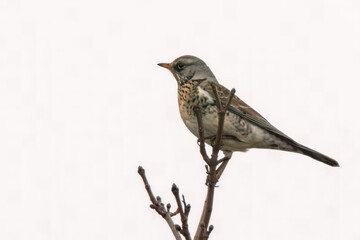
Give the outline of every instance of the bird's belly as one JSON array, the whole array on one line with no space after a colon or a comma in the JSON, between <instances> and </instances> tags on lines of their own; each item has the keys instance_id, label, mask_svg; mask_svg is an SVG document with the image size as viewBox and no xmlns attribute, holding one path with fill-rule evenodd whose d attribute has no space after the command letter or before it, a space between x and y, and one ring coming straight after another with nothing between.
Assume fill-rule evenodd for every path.
<instances>
[{"instance_id":1,"label":"bird's belly","mask_svg":"<svg viewBox=\"0 0 360 240\"><path fill-rule=\"evenodd\" d=\"M249 125L246 121L231 113L227 113L224 124L223 133L223 137L222 141L223 145L222 149L229 151L245 151L249 148L254 147L255 143L261 141L261 136L259 136L260 131ZM202 116L202 120L204 131L204 136L206 140L206 143L210 144L212 138L216 136L218 124L218 114L215 106L212 110L203 111ZM199 137L198 130L198 125L196 116L183 118L184 123L187 127L195 136Z\"/></svg>"},{"instance_id":2,"label":"bird's belly","mask_svg":"<svg viewBox=\"0 0 360 240\"><path fill-rule=\"evenodd\" d=\"M227 112L224 123L222 145L222 150L231 151L245 151L250 148L264 148L288 150L288 145L280 139L267 131L255 125L249 123L249 122L230 112ZM213 107L202 112L202 119L204 131L204 136L206 140L206 143L211 144L211 140L216 136L218 123L218 115L216 107ZM182 115L182 119L189 130L197 137L199 137L197 119L195 115Z\"/></svg>"}]
</instances>

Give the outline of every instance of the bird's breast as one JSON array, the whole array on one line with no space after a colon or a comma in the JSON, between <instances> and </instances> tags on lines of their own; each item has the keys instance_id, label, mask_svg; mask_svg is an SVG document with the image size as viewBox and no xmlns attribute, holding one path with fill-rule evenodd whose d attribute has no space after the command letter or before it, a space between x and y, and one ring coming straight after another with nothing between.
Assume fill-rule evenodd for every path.
<instances>
[{"instance_id":1,"label":"bird's breast","mask_svg":"<svg viewBox=\"0 0 360 240\"><path fill-rule=\"evenodd\" d=\"M185 84L181 87L179 87L178 96L178 100L181 117L186 126L195 136L199 137L197 118L194 112L194 108L198 106L201 111L205 139L206 138L210 138L216 135L218 124L218 111L215 100L209 93L200 87L195 85L187 85ZM261 129L242 118L236 114L228 111L226 114L223 131L223 136L225 136L223 140L223 149L231 151L244 151L248 148L253 147L263 147L262 145L266 139L271 138L271 136Z\"/></svg>"},{"instance_id":2,"label":"bird's breast","mask_svg":"<svg viewBox=\"0 0 360 240\"><path fill-rule=\"evenodd\" d=\"M194 109L195 107L199 107L202 111L205 111L209 105L215 105L215 101L214 100L210 95L209 93L202 89L198 86L200 84L197 82L190 82L179 86L178 91L178 100L180 112L183 119L183 120L187 120L190 118L196 117L194 113Z\"/></svg>"}]
</instances>

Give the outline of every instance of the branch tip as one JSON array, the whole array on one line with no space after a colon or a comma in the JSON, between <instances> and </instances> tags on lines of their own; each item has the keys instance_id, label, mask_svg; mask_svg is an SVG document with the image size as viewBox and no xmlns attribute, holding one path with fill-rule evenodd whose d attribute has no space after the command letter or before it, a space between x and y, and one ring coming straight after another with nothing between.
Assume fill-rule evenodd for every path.
<instances>
[{"instance_id":1,"label":"branch tip","mask_svg":"<svg viewBox=\"0 0 360 240\"><path fill-rule=\"evenodd\" d=\"M139 166L138 169L138 173L140 174L146 171L144 169L142 166Z\"/></svg>"},{"instance_id":2,"label":"branch tip","mask_svg":"<svg viewBox=\"0 0 360 240\"><path fill-rule=\"evenodd\" d=\"M176 231L175 225L171 217L172 215L169 211L171 206L168 203L167 206L168 209L165 209L165 207L164 203L162 203L160 195L155 198L155 197L152 191L149 183L146 177L144 168L140 166L138 168L138 172L142 179L146 190L151 201L150 208L154 209L157 213L163 217L169 226L176 240L181 240L181 236L177 230Z\"/></svg>"},{"instance_id":3,"label":"branch tip","mask_svg":"<svg viewBox=\"0 0 360 240\"><path fill-rule=\"evenodd\" d=\"M171 191L174 193L172 194L178 194L179 193L179 189L175 183L172 185Z\"/></svg>"}]
</instances>

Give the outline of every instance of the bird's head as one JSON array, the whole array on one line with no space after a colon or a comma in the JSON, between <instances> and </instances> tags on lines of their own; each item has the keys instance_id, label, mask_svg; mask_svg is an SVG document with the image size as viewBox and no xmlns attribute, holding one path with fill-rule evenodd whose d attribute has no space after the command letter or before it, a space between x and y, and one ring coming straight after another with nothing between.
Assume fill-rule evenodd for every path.
<instances>
[{"instance_id":1,"label":"bird's head","mask_svg":"<svg viewBox=\"0 0 360 240\"><path fill-rule=\"evenodd\" d=\"M211 80L216 81L214 76L210 69L205 63L205 62L194 56L186 55L180 57L176 59L170 63L159 63L158 65L162 67L167 68L174 76L177 81L178 85L182 85L187 82L191 80L197 80L201 81L206 80Z\"/></svg>"}]
</instances>

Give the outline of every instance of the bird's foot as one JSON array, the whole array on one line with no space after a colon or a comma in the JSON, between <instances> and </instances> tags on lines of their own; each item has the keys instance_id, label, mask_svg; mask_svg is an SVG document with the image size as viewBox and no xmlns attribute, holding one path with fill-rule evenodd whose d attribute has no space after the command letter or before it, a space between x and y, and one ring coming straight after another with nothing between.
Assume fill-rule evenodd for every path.
<instances>
[{"instance_id":1,"label":"bird's foot","mask_svg":"<svg viewBox=\"0 0 360 240\"><path fill-rule=\"evenodd\" d=\"M223 151L224 157L222 159L218 160L218 164L223 163L221 162L227 161L231 159L232 155L233 152L231 151L224 151L223 149L222 153Z\"/></svg>"},{"instance_id":2,"label":"bird's foot","mask_svg":"<svg viewBox=\"0 0 360 240\"><path fill-rule=\"evenodd\" d=\"M223 145L223 140L229 140L240 141L235 136L229 135L223 135L221 139L220 145L220 149L222 148L224 144ZM212 136L209 136L204 138L205 142L206 140L210 140L210 144L213 148L214 147L216 139L216 135ZM200 141L198 138L198 143L199 145Z\"/></svg>"},{"instance_id":3,"label":"bird's foot","mask_svg":"<svg viewBox=\"0 0 360 240\"><path fill-rule=\"evenodd\" d=\"M204 139L205 141L210 140L210 145L213 147L215 145L216 135L212 136L204 137ZM199 143L199 140L198 141Z\"/></svg>"}]
</instances>

